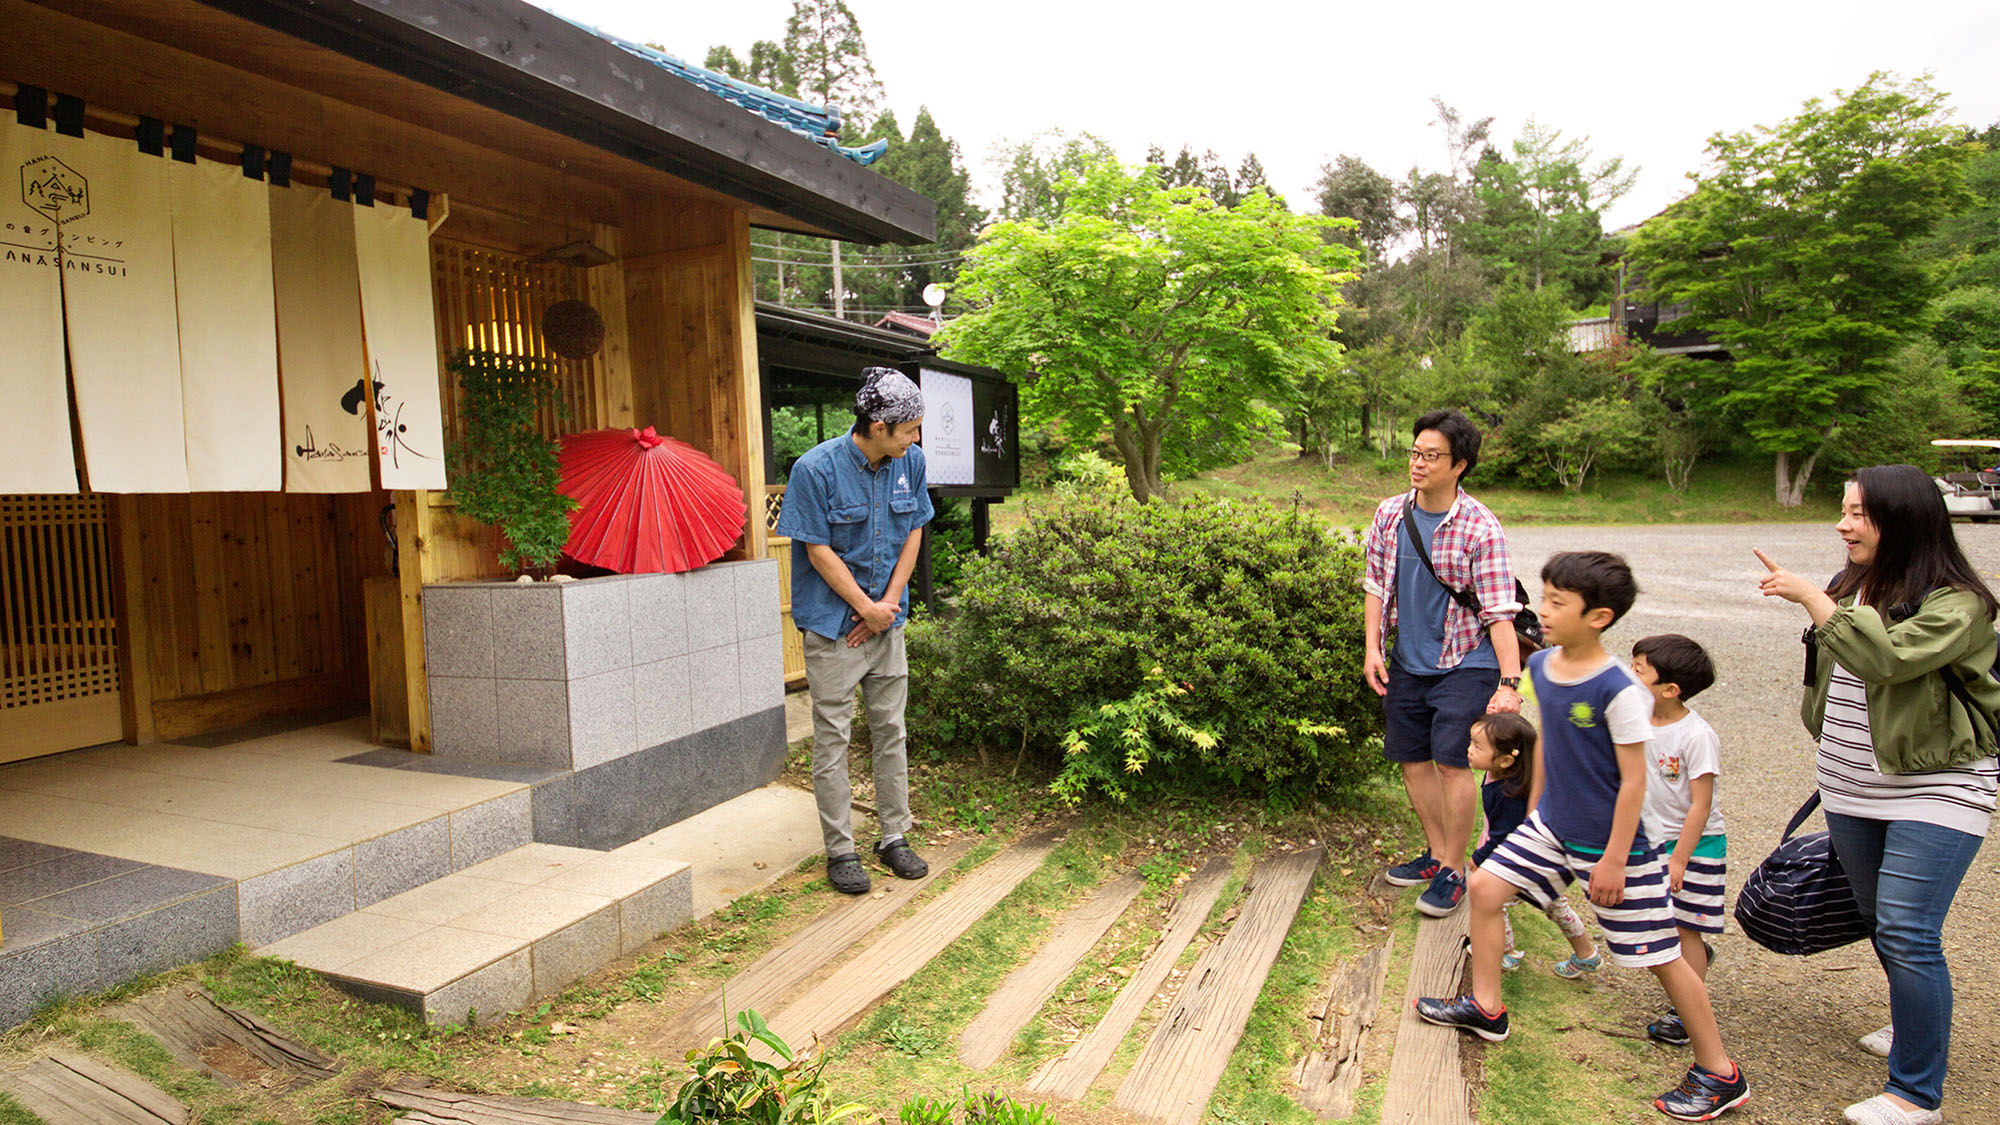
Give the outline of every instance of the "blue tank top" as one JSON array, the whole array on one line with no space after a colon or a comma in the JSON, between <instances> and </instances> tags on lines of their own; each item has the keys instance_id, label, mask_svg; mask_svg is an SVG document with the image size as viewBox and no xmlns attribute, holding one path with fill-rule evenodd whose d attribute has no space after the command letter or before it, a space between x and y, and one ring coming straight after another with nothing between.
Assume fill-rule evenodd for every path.
<instances>
[{"instance_id":1,"label":"blue tank top","mask_svg":"<svg viewBox=\"0 0 2000 1125\"><path fill-rule=\"evenodd\" d=\"M1557 684L1550 679L1545 668L1551 649L1534 652L1527 663L1541 713L1544 790L1536 810L1550 830L1567 843L1599 852L1605 847L1614 818L1621 779L1615 748L1607 724L1608 705L1621 692L1639 682L1616 660L1580 684ZM1650 849L1642 821L1632 841L1634 850Z\"/></svg>"}]
</instances>

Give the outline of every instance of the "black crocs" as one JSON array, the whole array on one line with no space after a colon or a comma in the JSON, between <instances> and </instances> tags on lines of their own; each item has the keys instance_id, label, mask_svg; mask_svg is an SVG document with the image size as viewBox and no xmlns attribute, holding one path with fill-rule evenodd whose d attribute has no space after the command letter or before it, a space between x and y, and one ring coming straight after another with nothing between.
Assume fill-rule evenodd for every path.
<instances>
[{"instance_id":1,"label":"black crocs","mask_svg":"<svg viewBox=\"0 0 2000 1125\"><path fill-rule=\"evenodd\" d=\"M871 883L870 878L857 854L851 852L840 856L830 857L827 862L827 879L832 888L843 894L858 895L868 893Z\"/></svg>"},{"instance_id":2,"label":"black crocs","mask_svg":"<svg viewBox=\"0 0 2000 1125\"><path fill-rule=\"evenodd\" d=\"M929 874L929 866L900 838L886 844L878 843L873 850L876 858L891 870L897 877L908 880L921 879Z\"/></svg>"}]
</instances>

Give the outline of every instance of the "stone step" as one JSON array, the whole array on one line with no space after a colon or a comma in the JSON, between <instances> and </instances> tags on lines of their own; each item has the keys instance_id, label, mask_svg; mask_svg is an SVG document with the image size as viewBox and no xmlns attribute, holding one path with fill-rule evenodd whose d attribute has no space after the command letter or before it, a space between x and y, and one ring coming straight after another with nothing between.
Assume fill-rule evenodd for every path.
<instances>
[{"instance_id":1,"label":"stone step","mask_svg":"<svg viewBox=\"0 0 2000 1125\"><path fill-rule=\"evenodd\" d=\"M627 850L604 852L545 844L527 844L254 950L260 955L287 959L362 997L419 1011L432 1024L483 1021L547 997L614 959L629 954L691 918L692 870L687 863Z\"/></svg>"}]
</instances>

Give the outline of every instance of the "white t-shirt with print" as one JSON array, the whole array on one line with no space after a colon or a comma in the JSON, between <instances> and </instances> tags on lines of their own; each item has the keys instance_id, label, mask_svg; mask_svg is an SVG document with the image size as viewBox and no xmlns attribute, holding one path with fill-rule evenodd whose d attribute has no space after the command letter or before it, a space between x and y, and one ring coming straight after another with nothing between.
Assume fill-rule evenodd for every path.
<instances>
[{"instance_id":1,"label":"white t-shirt with print","mask_svg":"<svg viewBox=\"0 0 2000 1125\"><path fill-rule=\"evenodd\" d=\"M1719 788L1720 752L1719 737L1700 715L1691 710L1677 722L1653 727L1651 740L1646 744L1648 773L1643 815L1650 837L1671 850L1679 838L1693 801L1692 782L1701 776L1716 775L1719 782L1702 835L1721 835L1725 831Z\"/></svg>"}]
</instances>

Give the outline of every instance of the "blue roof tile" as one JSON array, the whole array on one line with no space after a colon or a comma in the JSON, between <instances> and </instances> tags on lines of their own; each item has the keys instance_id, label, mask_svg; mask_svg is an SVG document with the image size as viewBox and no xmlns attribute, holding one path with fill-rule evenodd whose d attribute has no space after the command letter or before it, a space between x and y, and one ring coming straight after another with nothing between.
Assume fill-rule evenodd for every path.
<instances>
[{"instance_id":1,"label":"blue roof tile","mask_svg":"<svg viewBox=\"0 0 2000 1125\"><path fill-rule=\"evenodd\" d=\"M654 48L618 37L586 24L571 20L575 25L680 78L820 144L859 165L870 165L886 151L887 141L882 139L862 147L843 146L837 142L843 118L838 107L816 105L771 91L692 64Z\"/></svg>"}]
</instances>

